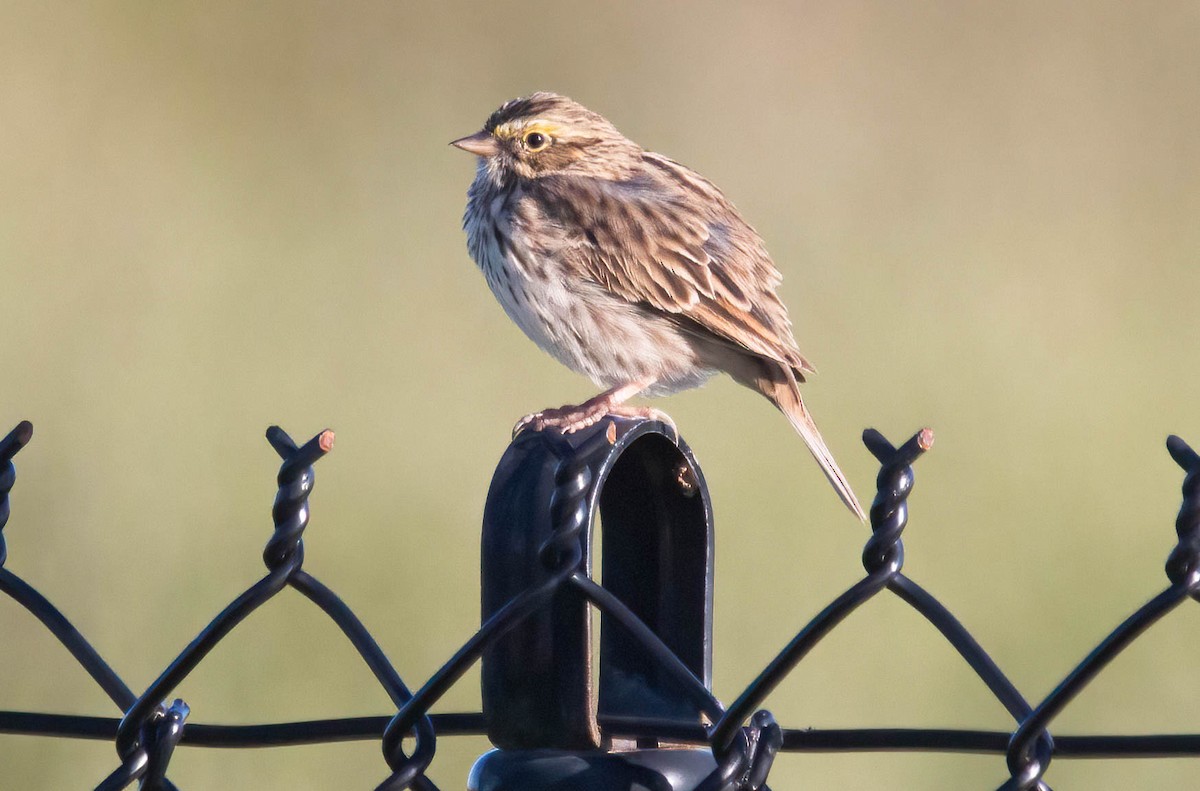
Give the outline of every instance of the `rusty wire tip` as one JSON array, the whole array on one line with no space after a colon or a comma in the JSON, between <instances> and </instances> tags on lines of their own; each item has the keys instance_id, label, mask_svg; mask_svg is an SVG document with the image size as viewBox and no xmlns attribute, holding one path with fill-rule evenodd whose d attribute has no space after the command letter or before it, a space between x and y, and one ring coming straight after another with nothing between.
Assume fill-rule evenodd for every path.
<instances>
[{"instance_id":1,"label":"rusty wire tip","mask_svg":"<svg viewBox=\"0 0 1200 791\"><path fill-rule=\"evenodd\" d=\"M313 464L327 453L333 447L334 439L333 430L325 429L310 439L302 446L297 447L287 435L280 430L279 435L287 441L287 445L275 446L277 451L284 461L280 474L285 477Z\"/></svg>"},{"instance_id":2,"label":"rusty wire tip","mask_svg":"<svg viewBox=\"0 0 1200 791\"><path fill-rule=\"evenodd\" d=\"M1187 472L1200 468L1200 455L1194 450L1180 437L1176 435L1171 435L1167 438L1166 445L1172 458L1181 468Z\"/></svg>"},{"instance_id":3,"label":"rusty wire tip","mask_svg":"<svg viewBox=\"0 0 1200 791\"><path fill-rule=\"evenodd\" d=\"M910 464L933 445L934 437L932 429L925 427L915 434L901 446L897 448L876 429L870 428L864 430L862 436L863 443L881 464Z\"/></svg>"},{"instance_id":4,"label":"rusty wire tip","mask_svg":"<svg viewBox=\"0 0 1200 791\"><path fill-rule=\"evenodd\" d=\"M609 444L610 445L615 445L617 437L615 421L609 420L605 433L605 437Z\"/></svg>"},{"instance_id":5,"label":"rusty wire tip","mask_svg":"<svg viewBox=\"0 0 1200 791\"><path fill-rule=\"evenodd\" d=\"M911 465L933 445L933 434L930 428L922 428L897 449L892 458L892 463L898 463L906 465Z\"/></svg>"}]
</instances>

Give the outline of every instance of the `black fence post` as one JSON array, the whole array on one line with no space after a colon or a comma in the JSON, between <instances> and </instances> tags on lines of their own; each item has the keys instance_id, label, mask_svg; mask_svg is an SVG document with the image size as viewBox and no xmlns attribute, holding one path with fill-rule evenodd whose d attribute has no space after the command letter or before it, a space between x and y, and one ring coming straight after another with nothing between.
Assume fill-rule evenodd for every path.
<instances>
[{"instance_id":1,"label":"black fence post","mask_svg":"<svg viewBox=\"0 0 1200 791\"><path fill-rule=\"evenodd\" d=\"M472 791L535 791L570 788L574 791L612 791L649 788L670 791L694 788L716 765L709 749L665 749L655 737L624 741L611 735L625 722L696 726L720 713L711 693L713 530L709 493L693 454L669 427L654 421L607 418L589 429L567 436L550 431L518 435L500 461L486 502L482 541L482 603L485 622L523 592L562 578L550 601L483 650L482 700L489 738L497 748L478 760L467 784ZM602 610L598 673L591 634L591 604ZM647 628L654 643L674 654L675 660L643 647ZM597 550L601 556L603 589L590 579ZM598 511L602 525L600 545L593 535Z\"/></svg>"}]
</instances>

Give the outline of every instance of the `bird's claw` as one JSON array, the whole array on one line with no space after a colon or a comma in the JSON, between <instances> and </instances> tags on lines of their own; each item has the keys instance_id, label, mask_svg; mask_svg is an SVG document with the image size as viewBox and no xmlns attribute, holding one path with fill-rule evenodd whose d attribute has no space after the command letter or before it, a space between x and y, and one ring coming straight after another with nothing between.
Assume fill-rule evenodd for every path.
<instances>
[{"instance_id":1,"label":"bird's claw","mask_svg":"<svg viewBox=\"0 0 1200 791\"><path fill-rule=\"evenodd\" d=\"M557 428L561 434L570 434L591 426L607 415L609 411L607 405L587 403L577 406L565 406L527 415L517 422L513 429L513 439L528 429L539 432L549 428Z\"/></svg>"},{"instance_id":2,"label":"bird's claw","mask_svg":"<svg viewBox=\"0 0 1200 791\"><path fill-rule=\"evenodd\" d=\"M669 429L675 440L679 437L678 430L672 418L661 410L651 407L620 405L612 405L602 402L595 403L588 402L578 406L565 406L527 415L520 419L514 426L512 432L513 440L527 430L539 432L553 427L563 434L571 434L591 426L607 416L637 418L659 421Z\"/></svg>"}]
</instances>

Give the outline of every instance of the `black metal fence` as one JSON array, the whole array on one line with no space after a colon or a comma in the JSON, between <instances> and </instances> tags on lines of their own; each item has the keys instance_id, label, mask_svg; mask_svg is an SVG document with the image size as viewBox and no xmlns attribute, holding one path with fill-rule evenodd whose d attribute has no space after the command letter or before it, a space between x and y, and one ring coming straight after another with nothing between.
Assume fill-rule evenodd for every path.
<instances>
[{"instance_id":1,"label":"black metal fence","mask_svg":"<svg viewBox=\"0 0 1200 791\"><path fill-rule=\"evenodd\" d=\"M5 535L15 474L12 458L32 438L32 426L24 421L0 441L0 590L34 614L61 641L123 714L117 719L0 710L0 733L112 740L118 765L96 788L174 789L166 774L176 745L263 747L361 739L381 741L381 789L436 789L425 773L434 758L438 736L485 733L497 748L478 761L467 785L480 791L687 789L702 791L763 790L778 752L885 750L947 751L1006 754L1009 777L979 784L1007 790L1048 789L1043 776L1053 758L1200 755L1200 734L1052 736L1048 727L1084 687L1142 632L1200 589L1200 456L1177 437L1168 438L1167 449L1186 474L1176 529L1178 540L1165 566L1169 585L1114 629L1042 702L1030 704L945 606L901 572L913 464L934 442L925 428L897 448L872 429L862 440L881 465L870 515L872 532L861 557L867 574L816 615L728 707L711 691L712 516L703 476L686 445L661 423L610 418L575 436L528 432L516 438L498 467L484 514L483 625L421 688L412 693L361 622L334 593L302 568L314 463L332 449L333 433L325 430L300 447L277 426L266 437L282 459L273 514L275 528L263 554L268 573L232 601L141 694L133 692L53 604L5 566ZM816 644L857 607L886 588L935 625L1013 718L1013 731L946 729L787 729L760 708L773 690ZM242 619L285 587L293 587L322 609L350 640L394 703L394 715L238 726L190 723L188 706L171 693ZM431 715L431 707L482 657L482 712ZM591 574L593 519L603 513L603 586ZM593 688L589 608L602 612L598 689Z\"/></svg>"}]
</instances>

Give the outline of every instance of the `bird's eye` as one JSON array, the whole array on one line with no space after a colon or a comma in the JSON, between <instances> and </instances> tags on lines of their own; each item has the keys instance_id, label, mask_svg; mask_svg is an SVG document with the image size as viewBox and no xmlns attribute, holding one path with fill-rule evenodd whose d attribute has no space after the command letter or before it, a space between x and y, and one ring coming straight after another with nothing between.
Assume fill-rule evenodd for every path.
<instances>
[{"instance_id":1,"label":"bird's eye","mask_svg":"<svg viewBox=\"0 0 1200 791\"><path fill-rule=\"evenodd\" d=\"M531 132L525 135L524 140L526 147L532 151L538 151L545 147L549 142L547 136L539 132Z\"/></svg>"}]
</instances>

